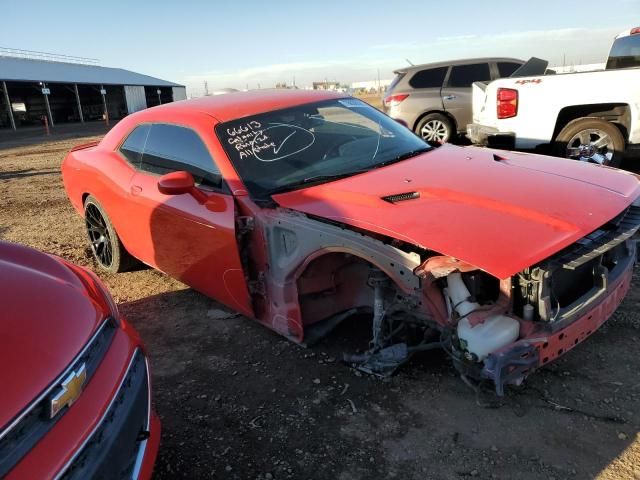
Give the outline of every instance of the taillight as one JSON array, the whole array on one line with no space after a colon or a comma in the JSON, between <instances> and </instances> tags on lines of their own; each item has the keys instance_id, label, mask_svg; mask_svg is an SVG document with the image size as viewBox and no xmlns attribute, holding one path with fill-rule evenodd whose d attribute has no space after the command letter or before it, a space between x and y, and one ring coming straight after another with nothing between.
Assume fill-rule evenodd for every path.
<instances>
[{"instance_id":1,"label":"taillight","mask_svg":"<svg viewBox=\"0 0 640 480\"><path fill-rule=\"evenodd\" d=\"M407 94L399 94L395 95L391 95L384 98L383 102L384 106L389 107L393 107L398 105L410 95Z\"/></svg>"},{"instance_id":2,"label":"taillight","mask_svg":"<svg viewBox=\"0 0 640 480\"><path fill-rule=\"evenodd\" d=\"M497 89L497 119L504 119L514 117L517 115L518 105L518 91L514 89L502 88Z\"/></svg>"},{"instance_id":3,"label":"taillight","mask_svg":"<svg viewBox=\"0 0 640 480\"><path fill-rule=\"evenodd\" d=\"M630 35L640 34L640 27L634 27L636 28L632 28L630 32Z\"/></svg>"}]
</instances>

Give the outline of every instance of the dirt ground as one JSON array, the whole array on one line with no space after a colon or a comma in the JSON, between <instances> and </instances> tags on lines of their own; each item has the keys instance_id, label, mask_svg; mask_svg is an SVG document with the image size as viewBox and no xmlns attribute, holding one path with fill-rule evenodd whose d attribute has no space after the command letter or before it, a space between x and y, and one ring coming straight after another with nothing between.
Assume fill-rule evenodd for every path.
<instances>
[{"instance_id":1,"label":"dirt ground","mask_svg":"<svg viewBox=\"0 0 640 480\"><path fill-rule=\"evenodd\" d=\"M490 408L459 380L445 355L434 351L415 360L387 382L364 376L340 363L341 352L355 350L367 338L368 320L362 317L349 320L313 350L299 347L156 271L145 269L118 275L101 274L129 321L140 331L151 357L155 405L163 424L161 447L155 473L156 478L284 479L323 479L356 480L389 478L422 479L496 478L501 479L640 479L640 269L636 273L631 293L605 327L557 362L531 376L525 388L511 391L500 408ZM85 138L0 150L0 238L32 246L94 269L81 218L73 211L63 192L59 168L65 153L72 145L92 140Z\"/></svg>"}]
</instances>

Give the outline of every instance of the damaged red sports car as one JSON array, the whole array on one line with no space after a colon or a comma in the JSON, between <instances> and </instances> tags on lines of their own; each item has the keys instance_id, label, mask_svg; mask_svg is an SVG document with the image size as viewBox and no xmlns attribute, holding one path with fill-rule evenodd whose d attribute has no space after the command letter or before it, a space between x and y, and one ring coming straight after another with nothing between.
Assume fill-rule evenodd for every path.
<instances>
[{"instance_id":1,"label":"damaged red sports car","mask_svg":"<svg viewBox=\"0 0 640 480\"><path fill-rule=\"evenodd\" d=\"M369 312L373 317L370 349L363 355L346 355L347 360L365 372L388 375L416 352L437 348L447 349L457 369L468 378L493 380L499 395L507 384L518 384L531 372L567 352L599 328L618 306L629 288L636 252L634 236L640 225L640 182L636 175L601 166L541 156L448 145L434 148L382 113L360 101L343 95L316 91L252 91L173 103L139 112L121 121L100 143L80 146L69 153L62 168L67 195L85 220L90 243L99 265L113 272L128 269L136 259L162 271L299 343L314 343L345 318L357 312Z\"/></svg>"}]
</instances>

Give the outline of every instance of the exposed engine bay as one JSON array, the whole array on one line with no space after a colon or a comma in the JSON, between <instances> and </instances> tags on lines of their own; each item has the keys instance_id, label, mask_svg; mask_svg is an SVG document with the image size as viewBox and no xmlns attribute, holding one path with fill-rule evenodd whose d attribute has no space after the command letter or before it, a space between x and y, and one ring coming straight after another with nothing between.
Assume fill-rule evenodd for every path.
<instances>
[{"instance_id":1,"label":"exposed engine bay","mask_svg":"<svg viewBox=\"0 0 640 480\"><path fill-rule=\"evenodd\" d=\"M357 357L346 355L345 359L364 371L379 375L391 373L414 353L439 347L448 351L461 375L477 380L490 379L494 381L498 395L503 395L506 384L519 384L540 365L549 362L549 357L540 358L541 353L549 347L547 335L559 330L576 319L607 293L609 286L618 280L636 259L636 244L630 238L637 229L640 218L640 208L631 208L586 238L539 264L526 269L510 279L502 281L480 270L454 271L435 280L446 305L446 323L439 328L440 335L438 340L430 342L423 340L413 345L394 341L400 320L391 318L385 325L384 317L390 313L385 307L384 298L379 286L379 273L373 270L369 283L376 289L371 349L367 354ZM570 348L592 333L589 329L579 338L575 338ZM423 265L420 272L434 274ZM513 344L510 352L502 351ZM565 352L557 351L557 357Z\"/></svg>"},{"instance_id":2,"label":"exposed engine bay","mask_svg":"<svg viewBox=\"0 0 640 480\"><path fill-rule=\"evenodd\" d=\"M596 231L545 260L505 279L500 279L464 262L396 240L284 209L271 210L266 222L254 231L264 232L269 246L268 266L260 274L262 287L253 292L262 297L260 316L271 319L270 326L297 342L311 345L325 336L343 320L357 312L369 313L372 319L371 336L365 353L345 352L343 361L364 372L381 377L391 375L417 353L435 349L445 350L466 382L493 381L497 395L503 396L507 385L518 385L533 371L564 353L593 333L614 311L629 287L632 267L636 258L636 241L632 238L640 225L640 207L631 206L618 216Z\"/></svg>"}]
</instances>

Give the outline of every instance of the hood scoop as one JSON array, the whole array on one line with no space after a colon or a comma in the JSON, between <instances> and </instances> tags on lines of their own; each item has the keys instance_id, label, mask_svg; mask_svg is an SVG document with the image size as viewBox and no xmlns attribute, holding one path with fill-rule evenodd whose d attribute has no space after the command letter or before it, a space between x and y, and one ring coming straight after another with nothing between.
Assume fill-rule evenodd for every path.
<instances>
[{"instance_id":1,"label":"hood scoop","mask_svg":"<svg viewBox=\"0 0 640 480\"><path fill-rule=\"evenodd\" d=\"M401 202L415 199L420 198L420 193L415 191L411 192L407 192L390 195L381 197L381 199L389 203L395 204Z\"/></svg>"}]
</instances>

